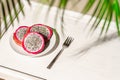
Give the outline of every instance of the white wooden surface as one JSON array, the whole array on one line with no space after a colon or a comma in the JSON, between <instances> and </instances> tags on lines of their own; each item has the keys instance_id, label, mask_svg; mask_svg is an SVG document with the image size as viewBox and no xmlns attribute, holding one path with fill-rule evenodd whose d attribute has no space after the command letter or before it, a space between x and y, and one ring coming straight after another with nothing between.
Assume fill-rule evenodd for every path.
<instances>
[{"instance_id":1,"label":"white wooden surface","mask_svg":"<svg viewBox=\"0 0 120 80\"><path fill-rule=\"evenodd\" d=\"M70 11L66 11L65 16L65 22L64 26L65 34L66 36L70 35L70 36L74 37L74 41L69 48L66 49L60 57L59 59L53 67L53 68L49 70L49 69L46 68L47 66L61 48L62 42L63 42L65 37L61 34L61 29L60 20L59 18L57 24L56 28L60 36L60 43L56 50L50 54L46 56L33 58L31 57L21 55L17 53L11 48L9 40L11 35L16 28L21 25L27 25L29 26L36 23L43 23L51 26L55 29L54 23L54 19L56 8L53 8L48 17L48 22L45 22L45 13L48 7L47 6L43 6L39 4L32 2L33 5L31 7L23 0L25 5L24 7L25 13L25 18L21 13L19 14L20 18L20 22L18 23L15 19L14 27L10 27L8 31L5 35L0 42L0 65L1 65L12 68L18 70L37 76L45 78L48 80L120 80L120 48L119 50L120 46L119 38L114 39L110 41L94 47L89 50L85 53L78 53L82 50L87 46L88 46L97 39L100 30L98 27L98 29L94 35L90 36L88 32L89 28L91 24L86 27L86 23L87 23L90 16L86 15L81 19L78 20L79 16L79 13L74 12ZM14 76L22 77L22 79L31 80L36 80L32 78L31 77L20 74L13 71L6 70L1 67L0 72L7 73L11 75L15 74ZM111 25L111 30L107 33L110 34L115 31L114 27L115 27L114 21Z\"/></svg>"}]
</instances>

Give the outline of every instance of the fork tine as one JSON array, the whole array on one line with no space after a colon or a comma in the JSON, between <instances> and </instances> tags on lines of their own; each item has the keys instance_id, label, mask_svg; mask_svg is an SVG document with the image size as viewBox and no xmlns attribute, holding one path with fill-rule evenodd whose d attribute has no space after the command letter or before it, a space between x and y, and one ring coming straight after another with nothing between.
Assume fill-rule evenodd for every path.
<instances>
[{"instance_id":1,"label":"fork tine","mask_svg":"<svg viewBox=\"0 0 120 80\"><path fill-rule=\"evenodd\" d=\"M63 45L69 46L73 40L73 38L68 36Z\"/></svg>"},{"instance_id":2,"label":"fork tine","mask_svg":"<svg viewBox=\"0 0 120 80\"><path fill-rule=\"evenodd\" d=\"M71 42L75 39L71 37Z\"/></svg>"},{"instance_id":3,"label":"fork tine","mask_svg":"<svg viewBox=\"0 0 120 80\"><path fill-rule=\"evenodd\" d=\"M73 40L73 38L71 37L69 37L69 40L67 44L68 44L68 47L70 45Z\"/></svg>"},{"instance_id":4,"label":"fork tine","mask_svg":"<svg viewBox=\"0 0 120 80\"><path fill-rule=\"evenodd\" d=\"M71 37L68 37L68 40L66 44L68 47L71 42Z\"/></svg>"},{"instance_id":5,"label":"fork tine","mask_svg":"<svg viewBox=\"0 0 120 80\"><path fill-rule=\"evenodd\" d=\"M69 37L67 37L63 44L64 45L66 45L67 41L68 43Z\"/></svg>"}]
</instances>

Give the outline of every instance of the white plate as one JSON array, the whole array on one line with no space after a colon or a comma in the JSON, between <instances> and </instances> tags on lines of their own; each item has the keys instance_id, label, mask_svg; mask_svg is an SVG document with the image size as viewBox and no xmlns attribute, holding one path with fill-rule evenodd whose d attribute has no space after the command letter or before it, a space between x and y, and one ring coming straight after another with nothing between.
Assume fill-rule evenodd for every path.
<instances>
[{"instance_id":1,"label":"white plate","mask_svg":"<svg viewBox=\"0 0 120 80\"><path fill-rule=\"evenodd\" d=\"M10 44L13 50L20 54L33 57L38 57L46 55L54 51L57 47L59 43L59 39L60 41L59 36L55 29L53 29L53 34L49 42L50 43L47 43L45 48L44 51L38 54L31 54L25 51L21 46L17 45L13 39L13 33L12 36L10 38Z\"/></svg>"}]
</instances>

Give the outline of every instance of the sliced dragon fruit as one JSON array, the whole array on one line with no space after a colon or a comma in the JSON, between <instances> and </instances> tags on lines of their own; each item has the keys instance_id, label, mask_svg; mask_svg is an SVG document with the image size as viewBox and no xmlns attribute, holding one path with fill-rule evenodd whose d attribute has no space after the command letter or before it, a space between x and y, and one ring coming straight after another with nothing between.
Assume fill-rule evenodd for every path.
<instances>
[{"instance_id":1,"label":"sliced dragon fruit","mask_svg":"<svg viewBox=\"0 0 120 80\"><path fill-rule=\"evenodd\" d=\"M37 54L43 51L45 46L44 41L44 39L42 35L36 32L29 32L31 33L27 33L24 37L22 44L23 49L29 53L33 54Z\"/></svg>"},{"instance_id":2,"label":"sliced dragon fruit","mask_svg":"<svg viewBox=\"0 0 120 80\"><path fill-rule=\"evenodd\" d=\"M51 38L53 33L52 28L46 25L42 24L35 24L29 28L29 31L32 32L37 32L43 35L44 37L46 43L49 39L50 41L50 37Z\"/></svg>"},{"instance_id":3,"label":"sliced dragon fruit","mask_svg":"<svg viewBox=\"0 0 120 80\"><path fill-rule=\"evenodd\" d=\"M23 39L24 35L28 32L29 28L28 30L28 26L21 26L14 32L13 37L13 39L16 43L17 44L21 46L22 44Z\"/></svg>"}]
</instances>

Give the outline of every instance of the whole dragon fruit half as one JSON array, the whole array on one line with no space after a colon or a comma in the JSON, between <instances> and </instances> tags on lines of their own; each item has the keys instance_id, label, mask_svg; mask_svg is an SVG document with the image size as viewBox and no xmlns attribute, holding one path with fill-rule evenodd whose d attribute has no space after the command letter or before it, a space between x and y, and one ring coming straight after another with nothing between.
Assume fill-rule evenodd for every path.
<instances>
[{"instance_id":1,"label":"whole dragon fruit half","mask_svg":"<svg viewBox=\"0 0 120 80\"><path fill-rule=\"evenodd\" d=\"M42 35L36 32L29 32L31 33L27 33L24 37L22 44L23 49L29 53L33 54L37 54L43 51L45 46L45 44L44 39Z\"/></svg>"},{"instance_id":2,"label":"whole dragon fruit half","mask_svg":"<svg viewBox=\"0 0 120 80\"><path fill-rule=\"evenodd\" d=\"M49 39L50 41L51 35L52 37L53 32L52 28L46 25L42 24L35 24L33 25L29 28L29 32L37 32L43 35L45 40L46 43Z\"/></svg>"},{"instance_id":3,"label":"whole dragon fruit half","mask_svg":"<svg viewBox=\"0 0 120 80\"><path fill-rule=\"evenodd\" d=\"M13 35L13 39L16 43L17 44L21 46L22 44L23 39L24 35L28 32L28 26L19 26L21 27L17 28Z\"/></svg>"}]
</instances>

